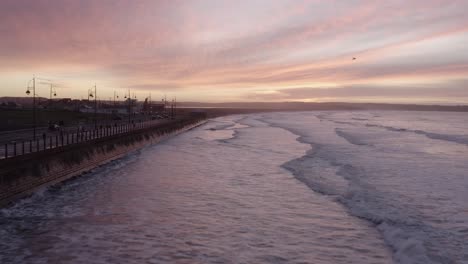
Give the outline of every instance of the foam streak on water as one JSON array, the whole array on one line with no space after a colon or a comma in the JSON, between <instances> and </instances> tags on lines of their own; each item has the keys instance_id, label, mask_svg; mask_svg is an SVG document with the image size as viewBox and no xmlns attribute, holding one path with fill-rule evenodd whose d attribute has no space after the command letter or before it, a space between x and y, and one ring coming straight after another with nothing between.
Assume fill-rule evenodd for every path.
<instances>
[{"instance_id":1,"label":"foam streak on water","mask_svg":"<svg viewBox=\"0 0 468 264\"><path fill-rule=\"evenodd\" d=\"M0 211L0 263L384 263L393 263L391 252L373 223L350 215L347 209L333 197L312 191L313 183L308 177L294 177L290 171L295 163L310 150L310 144L299 142L295 133L268 124L275 116L248 115L219 118L161 144L148 148L95 170L79 178L43 191L8 208ZM335 184L336 194L347 189L346 182L330 164L330 160L319 159L309 166L323 166L323 177L329 175L327 184ZM298 176L300 167L295 168Z\"/></svg>"}]
</instances>

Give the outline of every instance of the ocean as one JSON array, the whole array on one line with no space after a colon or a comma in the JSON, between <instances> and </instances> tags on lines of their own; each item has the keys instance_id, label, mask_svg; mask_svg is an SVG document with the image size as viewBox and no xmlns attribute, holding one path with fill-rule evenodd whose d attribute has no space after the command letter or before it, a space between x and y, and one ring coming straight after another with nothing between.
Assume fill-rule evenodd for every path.
<instances>
[{"instance_id":1,"label":"ocean","mask_svg":"<svg viewBox=\"0 0 468 264\"><path fill-rule=\"evenodd\" d=\"M384 111L327 111L323 112L290 112L227 116L209 120L206 124L156 145L150 146L105 165L75 179L41 190L9 207L0 210L0 263L364 263L468 263L468 137L468 116L464 113Z\"/></svg>"}]
</instances>

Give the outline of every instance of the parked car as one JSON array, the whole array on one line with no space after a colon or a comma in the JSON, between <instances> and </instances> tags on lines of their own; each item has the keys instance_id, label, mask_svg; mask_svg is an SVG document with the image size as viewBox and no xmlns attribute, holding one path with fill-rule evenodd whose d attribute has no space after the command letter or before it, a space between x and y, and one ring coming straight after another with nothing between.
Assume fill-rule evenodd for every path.
<instances>
[{"instance_id":1,"label":"parked car","mask_svg":"<svg viewBox=\"0 0 468 264\"><path fill-rule=\"evenodd\" d=\"M48 130L49 129L51 131L56 131L60 130L61 127L57 124L49 124Z\"/></svg>"}]
</instances>

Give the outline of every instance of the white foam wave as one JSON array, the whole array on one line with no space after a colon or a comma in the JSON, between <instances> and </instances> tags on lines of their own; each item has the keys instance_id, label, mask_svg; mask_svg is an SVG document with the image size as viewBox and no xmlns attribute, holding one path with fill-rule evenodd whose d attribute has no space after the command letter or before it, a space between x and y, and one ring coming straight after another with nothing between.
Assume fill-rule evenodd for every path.
<instances>
[{"instance_id":1,"label":"white foam wave","mask_svg":"<svg viewBox=\"0 0 468 264\"><path fill-rule=\"evenodd\" d=\"M322 194L334 196L341 203L347 207L352 215L362 218L374 223L383 236L385 241L394 252L394 259L399 263L405 264L434 263L457 263L466 256L467 247L463 245L467 235L454 232L442 225L434 226L424 219L424 213L418 211L430 206L426 204L407 206L416 203L410 200L401 203L402 198L394 199L396 191L402 192L396 188L402 189L397 185L392 188L393 181L387 180L389 186L373 184L374 179L379 172L374 170L379 166L361 167L361 163L357 164L352 163L349 157L355 155L361 157L365 161L372 162L375 158L364 157L372 153L361 148L368 144L369 138L379 134L371 135L370 131L361 130L357 133L348 133L346 128L341 127L336 128L337 122L327 123L314 122L304 125L304 117L296 117L297 121L292 120L284 121L269 116L265 121L289 131L299 136L299 141L309 143L313 147L307 154L300 158L288 162L283 166L292 172L299 180L303 182L313 190ZM369 125L369 126L383 128L395 132L408 132L422 134L433 139L438 139L465 144L464 136L443 135L388 126ZM378 154L386 158L399 157L406 154L387 150L386 154ZM346 146L338 142L336 136L343 138L354 146ZM390 159L381 164L395 164L399 166L396 159ZM339 122L338 125L342 124L349 125L349 122ZM405 170L395 172L405 175ZM424 175L414 175L415 180ZM355 124L354 130L362 128ZM378 142L379 136L371 140ZM413 157L415 160L420 157Z\"/></svg>"}]
</instances>

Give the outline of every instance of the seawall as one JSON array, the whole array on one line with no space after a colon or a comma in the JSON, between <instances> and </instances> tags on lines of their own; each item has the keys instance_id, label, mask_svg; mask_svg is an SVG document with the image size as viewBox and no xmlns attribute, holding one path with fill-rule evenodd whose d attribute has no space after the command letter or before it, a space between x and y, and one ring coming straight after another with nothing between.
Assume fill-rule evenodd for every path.
<instances>
[{"instance_id":1,"label":"seawall","mask_svg":"<svg viewBox=\"0 0 468 264\"><path fill-rule=\"evenodd\" d=\"M190 117L176 120L172 122L153 127L93 140L51 149L19 156L12 158L0 160L0 207L8 205L18 199L30 194L39 188L52 185L79 175L112 160L117 159L131 152L146 146L157 143L182 132L186 131L203 123L205 119L198 117Z\"/></svg>"}]
</instances>

